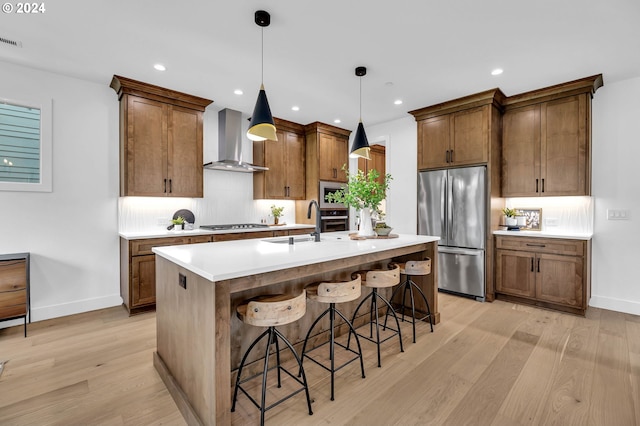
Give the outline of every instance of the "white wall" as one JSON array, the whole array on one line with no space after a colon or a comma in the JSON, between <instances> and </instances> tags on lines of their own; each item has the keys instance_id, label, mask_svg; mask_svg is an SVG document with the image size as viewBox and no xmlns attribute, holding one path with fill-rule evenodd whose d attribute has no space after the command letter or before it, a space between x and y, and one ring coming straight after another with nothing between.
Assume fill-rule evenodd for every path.
<instances>
[{"instance_id":1,"label":"white wall","mask_svg":"<svg viewBox=\"0 0 640 426\"><path fill-rule=\"evenodd\" d=\"M640 133L640 105L637 101L637 96L640 92L640 77L615 83L608 84L605 75L605 85L596 92L593 103L593 133L592 164L593 174L592 189L595 200L595 214L593 248L592 289L591 305L608 309L640 315L640 285L637 278L640 229L638 223L640 212L640 181L637 176L640 156L640 144L638 140ZM630 221L610 221L606 219L606 209L628 209L630 213Z\"/></svg>"},{"instance_id":2,"label":"white wall","mask_svg":"<svg viewBox=\"0 0 640 426\"><path fill-rule=\"evenodd\" d=\"M1 62L0 97L19 100L24 96L51 98L53 107L53 191L48 193L0 191L0 223L4 224L0 238L0 253L31 252L31 297L32 319L36 321L120 304L119 287L119 249L117 231L118 163L118 107L117 96L106 81L101 85L8 63ZM1 322L1 328L21 321Z\"/></svg>"}]
</instances>

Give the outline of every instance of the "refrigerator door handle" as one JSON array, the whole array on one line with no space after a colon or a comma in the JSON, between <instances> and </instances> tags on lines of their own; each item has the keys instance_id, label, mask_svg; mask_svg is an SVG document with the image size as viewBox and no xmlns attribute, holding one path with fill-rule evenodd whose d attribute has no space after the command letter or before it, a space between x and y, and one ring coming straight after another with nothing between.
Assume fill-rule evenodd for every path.
<instances>
[{"instance_id":1,"label":"refrigerator door handle","mask_svg":"<svg viewBox=\"0 0 640 426\"><path fill-rule=\"evenodd\" d=\"M448 228L446 225L445 209L446 203L446 176L441 180L440 197L440 204L441 208L440 219L440 223L441 235L447 240L448 237L446 233L448 233Z\"/></svg>"},{"instance_id":2,"label":"refrigerator door handle","mask_svg":"<svg viewBox=\"0 0 640 426\"><path fill-rule=\"evenodd\" d=\"M454 203L453 196L453 177L449 175L447 177L447 211L448 209L447 216L447 227L448 233L447 238L451 241L454 237L454 230L455 232L454 226L453 207Z\"/></svg>"}]
</instances>

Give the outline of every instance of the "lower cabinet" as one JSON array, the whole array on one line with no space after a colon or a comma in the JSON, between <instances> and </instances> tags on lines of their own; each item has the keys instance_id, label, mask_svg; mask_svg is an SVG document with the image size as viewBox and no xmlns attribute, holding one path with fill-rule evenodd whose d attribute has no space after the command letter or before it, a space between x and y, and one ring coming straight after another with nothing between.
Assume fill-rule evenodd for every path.
<instances>
[{"instance_id":1,"label":"lower cabinet","mask_svg":"<svg viewBox=\"0 0 640 426\"><path fill-rule=\"evenodd\" d=\"M155 270L155 255L152 250L153 247L236 240L245 239L304 234L309 234L312 229L294 229L286 230L233 233L175 237L128 240L124 238L120 239L121 296L125 307L131 315L155 309L156 297L155 285L156 281Z\"/></svg>"},{"instance_id":2,"label":"lower cabinet","mask_svg":"<svg viewBox=\"0 0 640 426\"><path fill-rule=\"evenodd\" d=\"M496 254L495 289L497 298L535 305L583 315L587 308L590 295L590 241L566 239L496 236Z\"/></svg>"},{"instance_id":3,"label":"lower cabinet","mask_svg":"<svg viewBox=\"0 0 640 426\"><path fill-rule=\"evenodd\" d=\"M29 272L29 253L17 253L19 254L0 255L0 321L22 318L24 318L24 334L26 338L27 332L26 325L28 316L30 321Z\"/></svg>"}]
</instances>

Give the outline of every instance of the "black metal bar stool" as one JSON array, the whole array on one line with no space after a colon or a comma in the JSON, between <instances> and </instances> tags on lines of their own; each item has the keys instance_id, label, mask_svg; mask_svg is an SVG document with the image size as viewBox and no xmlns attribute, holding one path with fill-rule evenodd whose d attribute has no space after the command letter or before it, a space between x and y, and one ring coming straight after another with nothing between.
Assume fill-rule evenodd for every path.
<instances>
[{"instance_id":1,"label":"black metal bar stool","mask_svg":"<svg viewBox=\"0 0 640 426\"><path fill-rule=\"evenodd\" d=\"M400 281L400 270L398 266L393 267L390 265L388 270L379 270L359 271L352 273L352 279L360 275L362 286L371 288L372 292L361 301L354 312L352 322L353 323L361 306L369 299L371 299L371 306L369 325L370 331L369 336L359 334L357 335L377 344L378 367L381 367L381 360L380 345L384 342L398 335L400 346L400 351L404 353L400 326L399 321L392 306L389 301L378 292L378 288L388 288L397 285ZM393 329L384 325L383 329L388 329L392 331L392 334L381 340L380 335L380 326L378 318L378 299L387 307L387 315L390 311L395 319L397 328ZM374 340L373 333L373 327L375 323L376 336ZM350 336L347 345L349 347Z\"/></svg>"},{"instance_id":2,"label":"black metal bar stool","mask_svg":"<svg viewBox=\"0 0 640 426\"><path fill-rule=\"evenodd\" d=\"M429 275L431 272L431 259L427 258L420 261L412 260L405 263L391 264L389 265L397 265L400 269L401 274L406 275L406 280L394 290L391 299L392 301L399 290L403 288L403 296L401 305L399 309L402 315L402 321L405 322L405 314L407 293L409 294L410 300L412 324L413 336L413 343L416 343L416 320L424 322L428 317L432 333L433 331L433 322L429 303L425 294L415 282L411 278L412 276ZM426 315L416 319L414 289L424 301L426 308ZM385 324L386 326L388 312L385 316Z\"/></svg>"},{"instance_id":3,"label":"black metal bar stool","mask_svg":"<svg viewBox=\"0 0 640 426\"><path fill-rule=\"evenodd\" d=\"M361 347L358 337L351 323L336 307L336 303L342 303L352 301L360 297L361 293L361 280L359 275L356 278L350 281L331 281L314 283L305 287L308 299L322 303L328 303L329 307L315 320L309 329L304 341L301 358L303 364L305 357L312 361L331 373L331 400L334 401L334 373L359 358L362 374L362 378L365 378L364 366ZM306 348L313 329L327 315L329 315L329 328L330 336L329 340L307 351ZM346 323L349 329L349 337L354 334L357 345L357 351L353 350L341 343L335 341L335 320L336 314ZM330 367L315 359L308 354L329 343L329 351ZM335 364L335 346L337 345L355 355L337 367Z\"/></svg>"},{"instance_id":4,"label":"black metal bar stool","mask_svg":"<svg viewBox=\"0 0 640 426\"><path fill-rule=\"evenodd\" d=\"M299 296L284 295L270 295L260 296L246 301L237 308L237 317L246 324L263 327L268 327L249 347L242 359L237 375L231 411L234 412L238 394L238 389L242 391L256 407L260 409L260 424L264 426L264 417L266 411L304 390L306 394L309 414L313 414L306 377L303 369L301 360L292 345L280 331L276 329L276 325L284 325L295 321L304 316L306 309L306 295L304 290ZM248 356L256 345L265 338L267 339L262 377L261 400L259 404L241 385L261 374L259 373L241 381L242 371ZM266 407L266 388L268 371L277 368L277 376L278 388L281 388L281 371L283 371L299 383L302 387ZM283 342L293 354L298 364L301 378L281 366L279 341ZM276 366L269 368L270 347L275 343Z\"/></svg>"}]
</instances>

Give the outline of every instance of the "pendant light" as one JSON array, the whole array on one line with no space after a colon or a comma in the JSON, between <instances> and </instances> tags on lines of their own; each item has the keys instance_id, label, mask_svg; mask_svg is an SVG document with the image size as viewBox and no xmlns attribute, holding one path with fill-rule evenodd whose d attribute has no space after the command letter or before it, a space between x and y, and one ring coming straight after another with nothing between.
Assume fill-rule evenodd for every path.
<instances>
[{"instance_id":1,"label":"pendant light","mask_svg":"<svg viewBox=\"0 0 640 426\"><path fill-rule=\"evenodd\" d=\"M247 136L250 140L257 141L270 140L277 141L275 123L269 105L263 83L264 65L264 27L270 26L270 14L262 10L255 11L255 23L262 28L261 65L261 85L250 123L250 127L247 132Z\"/></svg>"},{"instance_id":2,"label":"pendant light","mask_svg":"<svg viewBox=\"0 0 640 426\"><path fill-rule=\"evenodd\" d=\"M362 76L366 75L366 67L359 66L355 70L355 75L360 77L360 117L353 143L350 152L350 158L356 158L360 157L370 160L370 148L362 121Z\"/></svg>"}]
</instances>

